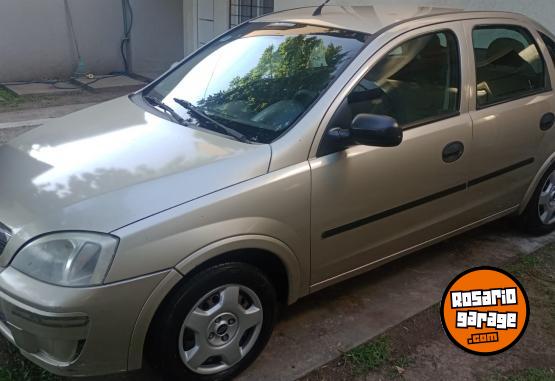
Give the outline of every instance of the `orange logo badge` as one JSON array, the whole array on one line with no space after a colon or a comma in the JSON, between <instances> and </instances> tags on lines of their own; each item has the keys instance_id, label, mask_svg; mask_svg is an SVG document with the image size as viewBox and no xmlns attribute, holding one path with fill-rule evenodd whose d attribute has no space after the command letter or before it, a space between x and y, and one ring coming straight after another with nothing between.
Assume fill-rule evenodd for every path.
<instances>
[{"instance_id":1,"label":"orange logo badge","mask_svg":"<svg viewBox=\"0 0 555 381\"><path fill-rule=\"evenodd\" d=\"M523 287L511 274L495 268L487 267L481 267L464 272L453 280L444 293L441 306L441 316L444 329L448 337L460 348L473 354L482 355L494 355L507 350L519 341L526 329L530 313L528 299Z\"/></svg>"}]
</instances>

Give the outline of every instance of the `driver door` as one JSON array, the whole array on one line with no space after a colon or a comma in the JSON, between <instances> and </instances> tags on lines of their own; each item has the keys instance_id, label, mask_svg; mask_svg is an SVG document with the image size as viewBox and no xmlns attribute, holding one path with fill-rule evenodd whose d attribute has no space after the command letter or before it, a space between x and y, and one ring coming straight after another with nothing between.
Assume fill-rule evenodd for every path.
<instances>
[{"instance_id":1,"label":"driver door","mask_svg":"<svg viewBox=\"0 0 555 381\"><path fill-rule=\"evenodd\" d=\"M316 157L310 160L312 172L312 277L311 282L313 291L372 267L422 244L448 233L470 222L465 214L466 186L470 158L464 147L470 147L472 136L472 123L467 111L466 96L462 89L467 77L460 57L465 57L465 44L458 40L464 36L460 22L414 30L385 46L353 83L348 86L344 95L337 102L336 110L327 117L327 130L335 127L348 128L354 117L362 113L389 115L396 119L404 129L404 140L400 146L393 148L354 146L342 149L324 132Z\"/></svg>"}]
</instances>

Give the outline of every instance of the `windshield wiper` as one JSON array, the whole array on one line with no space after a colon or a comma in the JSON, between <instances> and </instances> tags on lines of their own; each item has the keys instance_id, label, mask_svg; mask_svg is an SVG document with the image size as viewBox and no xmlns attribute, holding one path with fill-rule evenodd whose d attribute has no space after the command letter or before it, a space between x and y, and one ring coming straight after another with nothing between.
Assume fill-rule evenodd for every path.
<instances>
[{"instance_id":1,"label":"windshield wiper","mask_svg":"<svg viewBox=\"0 0 555 381\"><path fill-rule=\"evenodd\" d=\"M159 99L152 96L144 96L144 99L153 106L157 107L164 111L166 113L170 115L177 123L184 125L186 122L177 112L160 100Z\"/></svg>"},{"instance_id":2,"label":"windshield wiper","mask_svg":"<svg viewBox=\"0 0 555 381\"><path fill-rule=\"evenodd\" d=\"M189 111L193 113L197 116L202 118L208 121L212 124L216 126L221 132L234 138L239 141L247 143L251 143L251 140L236 130L226 126L210 117L197 107L190 102L179 98L174 98L175 102Z\"/></svg>"}]
</instances>

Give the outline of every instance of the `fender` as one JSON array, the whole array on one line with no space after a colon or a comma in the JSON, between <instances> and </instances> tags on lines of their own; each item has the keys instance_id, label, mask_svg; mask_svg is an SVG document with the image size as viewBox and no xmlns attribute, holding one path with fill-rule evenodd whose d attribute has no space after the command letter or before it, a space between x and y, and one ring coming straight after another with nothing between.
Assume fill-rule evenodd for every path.
<instances>
[{"instance_id":1,"label":"fender","mask_svg":"<svg viewBox=\"0 0 555 381\"><path fill-rule=\"evenodd\" d=\"M549 157L540 168L537 173L526 192L519 209L518 212L519 215L523 213L528 205L528 204L532 197L541 179L549 168L555 163L555 153L552 153Z\"/></svg>"},{"instance_id":2,"label":"fender","mask_svg":"<svg viewBox=\"0 0 555 381\"><path fill-rule=\"evenodd\" d=\"M288 304L292 304L308 293L308 280L302 281L299 261L293 252L285 243L272 237L260 235L247 235L227 238L213 243L204 247L190 255L175 266L159 284L148 299L143 307L135 325L129 346L128 363L128 371L142 369L144 349L146 338L150 324L162 302L182 279L189 273L204 262L229 252L244 249L258 249L272 253L280 259L286 268L289 289Z\"/></svg>"},{"instance_id":3,"label":"fender","mask_svg":"<svg viewBox=\"0 0 555 381\"><path fill-rule=\"evenodd\" d=\"M229 252L244 249L257 249L266 251L274 254L281 260L285 267L287 273L289 290L288 303L292 304L300 298L308 293L308 284L303 288L301 278L300 264L297 257L289 247L281 241L271 237L262 235L242 235L228 238L221 240L206 246L189 256L177 265L175 268L184 276L206 261Z\"/></svg>"},{"instance_id":4,"label":"fender","mask_svg":"<svg viewBox=\"0 0 555 381\"><path fill-rule=\"evenodd\" d=\"M184 277L179 272L173 269L166 276L157 286L145 303L135 323L129 346L128 359L128 371L138 370L142 368L143 362L144 348L149 327L156 313L162 302L171 291Z\"/></svg>"}]
</instances>

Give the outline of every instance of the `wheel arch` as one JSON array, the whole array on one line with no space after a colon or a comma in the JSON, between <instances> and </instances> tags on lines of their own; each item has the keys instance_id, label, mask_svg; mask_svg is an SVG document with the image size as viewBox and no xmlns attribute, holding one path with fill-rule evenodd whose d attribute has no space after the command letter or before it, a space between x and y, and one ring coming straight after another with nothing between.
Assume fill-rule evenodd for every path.
<instances>
[{"instance_id":1,"label":"wheel arch","mask_svg":"<svg viewBox=\"0 0 555 381\"><path fill-rule=\"evenodd\" d=\"M300 263L292 250L284 243L271 237L248 235L228 238L211 244L190 255L174 267L158 286L144 305L135 326L131 339L128 360L128 370L136 370L142 367L145 348L149 330L156 314L179 283L199 272L216 264L227 262L241 262L250 264L261 269L277 287L278 297L282 303L291 304L308 293L308 289L304 290L302 286Z\"/></svg>"},{"instance_id":2,"label":"wheel arch","mask_svg":"<svg viewBox=\"0 0 555 381\"><path fill-rule=\"evenodd\" d=\"M537 172L535 176L529 186L526 192L518 211L518 215L521 215L525 210L541 180L549 168L555 164L555 153L552 153L545 161Z\"/></svg>"}]
</instances>

